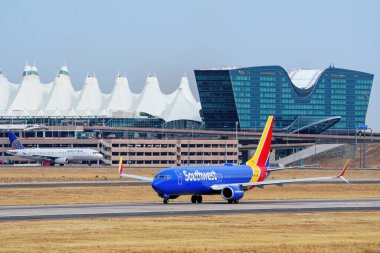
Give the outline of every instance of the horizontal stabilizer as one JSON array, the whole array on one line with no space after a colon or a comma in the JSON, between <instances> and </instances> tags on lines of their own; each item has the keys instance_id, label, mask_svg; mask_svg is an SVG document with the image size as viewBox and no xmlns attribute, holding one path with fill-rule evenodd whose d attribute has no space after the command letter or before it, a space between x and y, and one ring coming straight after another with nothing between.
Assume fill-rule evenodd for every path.
<instances>
[{"instance_id":1,"label":"horizontal stabilizer","mask_svg":"<svg viewBox=\"0 0 380 253\"><path fill-rule=\"evenodd\" d=\"M153 178L141 176L130 174L120 174L120 177L128 178L144 181L149 182L153 182Z\"/></svg>"},{"instance_id":2,"label":"horizontal stabilizer","mask_svg":"<svg viewBox=\"0 0 380 253\"><path fill-rule=\"evenodd\" d=\"M153 182L153 178L149 177L139 176L140 175L129 174L123 173L123 157L121 156L120 155L119 168L118 172L120 177L129 178L143 181L148 182Z\"/></svg>"}]
</instances>

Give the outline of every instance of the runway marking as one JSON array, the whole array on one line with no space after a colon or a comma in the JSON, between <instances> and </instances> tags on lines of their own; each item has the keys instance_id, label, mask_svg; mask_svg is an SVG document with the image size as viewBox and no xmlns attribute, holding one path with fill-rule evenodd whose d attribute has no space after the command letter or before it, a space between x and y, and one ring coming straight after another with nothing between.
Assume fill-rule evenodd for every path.
<instances>
[{"instance_id":1,"label":"runway marking","mask_svg":"<svg viewBox=\"0 0 380 253\"><path fill-rule=\"evenodd\" d=\"M211 215L230 214L253 213L286 213L309 212L350 211L380 211L380 198L367 198L363 199L308 199L286 200L271 200L243 201L238 204L229 204L219 201L207 202L202 204L180 203L173 202L167 205L160 203L132 203L100 204L78 204L35 206L8 206L0 207L0 221L30 220L51 219L86 218L115 217L136 217L157 216L180 215L195 215L204 214Z\"/></svg>"}]
</instances>

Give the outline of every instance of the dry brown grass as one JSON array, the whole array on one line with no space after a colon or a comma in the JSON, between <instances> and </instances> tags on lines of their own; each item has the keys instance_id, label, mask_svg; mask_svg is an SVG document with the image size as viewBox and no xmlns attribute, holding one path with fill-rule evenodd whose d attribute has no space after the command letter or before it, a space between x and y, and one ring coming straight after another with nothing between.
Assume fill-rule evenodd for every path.
<instances>
[{"instance_id":1,"label":"dry brown grass","mask_svg":"<svg viewBox=\"0 0 380 253\"><path fill-rule=\"evenodd\" d=\"M0 167L0 183L30 182L53 182L76 181L115 181L120 180L117 171L117 167L103 167L99 168L89 167L56 167ZM143 169L127 168L129 173L142 175L151 177L159 171L158 169ZM126 178L121 180L127 180Z\"/></svg>"},{"instance_id":2,"label":"dry brown grass","mask_svg":"<svg viewBox=\"0 0 380 253\"><path fill-rule=\"evenodd\" d=\"M379 212L357 212L353 213L268 214L212 216L160 217L136 218L101 219L5 222L0 223L0 252L286 252L380 252L380 217Z\"/></svg>"},{"instance_id":3,"label":"dry brown grass","mask_svg":"<svg viewBox=\"0 0 380 253\"><path fill-rule=\"evenodd\" d=\"M150 186L79 186L77 187L50 187L46 188L42 187L24 188L1 188L0 201L0 205L56 204L65 203L103 203L161 201ZM373 197L380 197L380 184L359 185L357 184L322 184L318 185L287 185L283 187L269 186L264 189L255 189L247 192L243 200L262 199L318 198L350 198ZM0 168L0 182L76 181L117 180L126 180L117 178L117 168L89 168L85 167L73 168L63 167L13 168L3 168ZM315 170L306 169L302 170L290 170L273 172L269 177L270 179L293 178L325 176L338 174L340 170ZM380 178L380 170L357 170L353 169L347 171L347 178ZM152 176L158 171L154 169L128 169L130 173L148 176ZM221 196L205 196L204 200L221 200ZM189 196L183 196L174 201L189 201Z\"/></svg>"},{"instance_id":4,"label":"dry brown grass","mask_svg":"<svg viewBox=\"0 0 380 253\"><path fill-rule=\"evenodd\" d=\"M0 201L0 205L24 205L72 203L100 203L135 202L160 202L162 201L150 186L118 186L94 187L84 186L82 187L63 187L33 188L1 188ZM257 188L246 192L242 201L247 200L310 198L353 198L380 197L380 184L345 184L340 184L287 185L283 187L271 186L261 189ZM204 196L204 201L215 200L222 200L221 196L216 195L212 196ZM182 196L177 199L172 201L179 202L183 201L190 202L190 196Z\"/></svg>"},{"instance_id":5,"label":"dry brown grass","mask_svg":"<svg viewBox=\"0 0 380 253\"><path fill-rule=\"evenodd\" d=\"M109 181L128 180L124 178L119 180L116 167L91 168L87 167L56 167L0 167L0 183L27 182L51 182L74 181ZM272 173L269 178L274 178L278 179L283 178L293 178L310 177L327 176L339 174L340 169L334 170L299 169L295 170L291 170L277 171ZM380 169L366 170L361 170L349 168L346 174L346 178L380 178ZM152 177L161 169L147 169L125 168L129 173Z\"/></svg>"}]
</instances>

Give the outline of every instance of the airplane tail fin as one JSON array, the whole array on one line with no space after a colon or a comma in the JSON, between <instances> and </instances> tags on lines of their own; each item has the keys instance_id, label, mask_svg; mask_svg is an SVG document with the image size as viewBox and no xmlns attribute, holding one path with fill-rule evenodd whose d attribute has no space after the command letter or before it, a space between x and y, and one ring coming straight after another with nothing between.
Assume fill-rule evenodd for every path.
<instances>
[{"instance_id":1,"label":"airplane tail fin","mask_svg":"<svg viewBox=\"0 0 380 253\"><path fill-rule=\"evenodd\" d=\"M123 173L123 156L120 156L119 167L118 173L120 177Z\"/></svg>"},{"instance_id":2,"label":"airplane tail fin","mask_svg":"<svg viewBox=\"0 0 380 253\"><path fill-rule=\"evenodd\" d=\"M255 153L253 157L247 161L248 166L249 165L268 166L269 164L269 156L271 147L272 135L274 120L273 116L269 116L267 121L263 132L259 143Z\"/></svg>"},{"instance_id":3,"label":"airplane tail fin","mask_svg":"<svg viewBox=\"0 0 380 253\"><path fill-rule=\"evenodd\" d=\"M10 147L13 149L24 149L24 147L22 143L18 140L16 136L13 132L9 131L8 134Z\"/></svg>"}]
</instances>

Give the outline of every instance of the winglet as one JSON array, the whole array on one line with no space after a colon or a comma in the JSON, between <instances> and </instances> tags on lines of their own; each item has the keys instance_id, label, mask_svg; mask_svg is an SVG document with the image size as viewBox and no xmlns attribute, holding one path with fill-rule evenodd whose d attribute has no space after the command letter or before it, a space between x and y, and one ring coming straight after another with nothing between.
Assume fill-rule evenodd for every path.
<instances>
[{"instance_id":1,"label":"winglet","mask_svg":"<svg viewBox=\"0 0 380 253\"><path fill-rule=\"evenodd\" d=\"M119 171L118 169L119 177L122 173L123 175L123 156L120 156L119 167Z\"/></svg>"},{"instance_id":2,"label":"winglet","mask_svg":"<svg viewBox=\"0 0 380 253\"><path fill-rule=\"evenodd\" d=\"M345 173L349 164L350 160L349 158L346 163L339 176L337 177L339 178L346 182L347 183L349 183L349 181L342 176L345 174Z\"/></svg>"},{"instance_id":3,"label":"winglet","mask_svg":"<svg viewBox=\"0 0 380 253\"><path fill-rule=\"evenodd\" d=\"M349 164L350 160L349 158L346 163L339 176L337 177L342 177L345 173Z\"/></svg>"}]
</instances>

